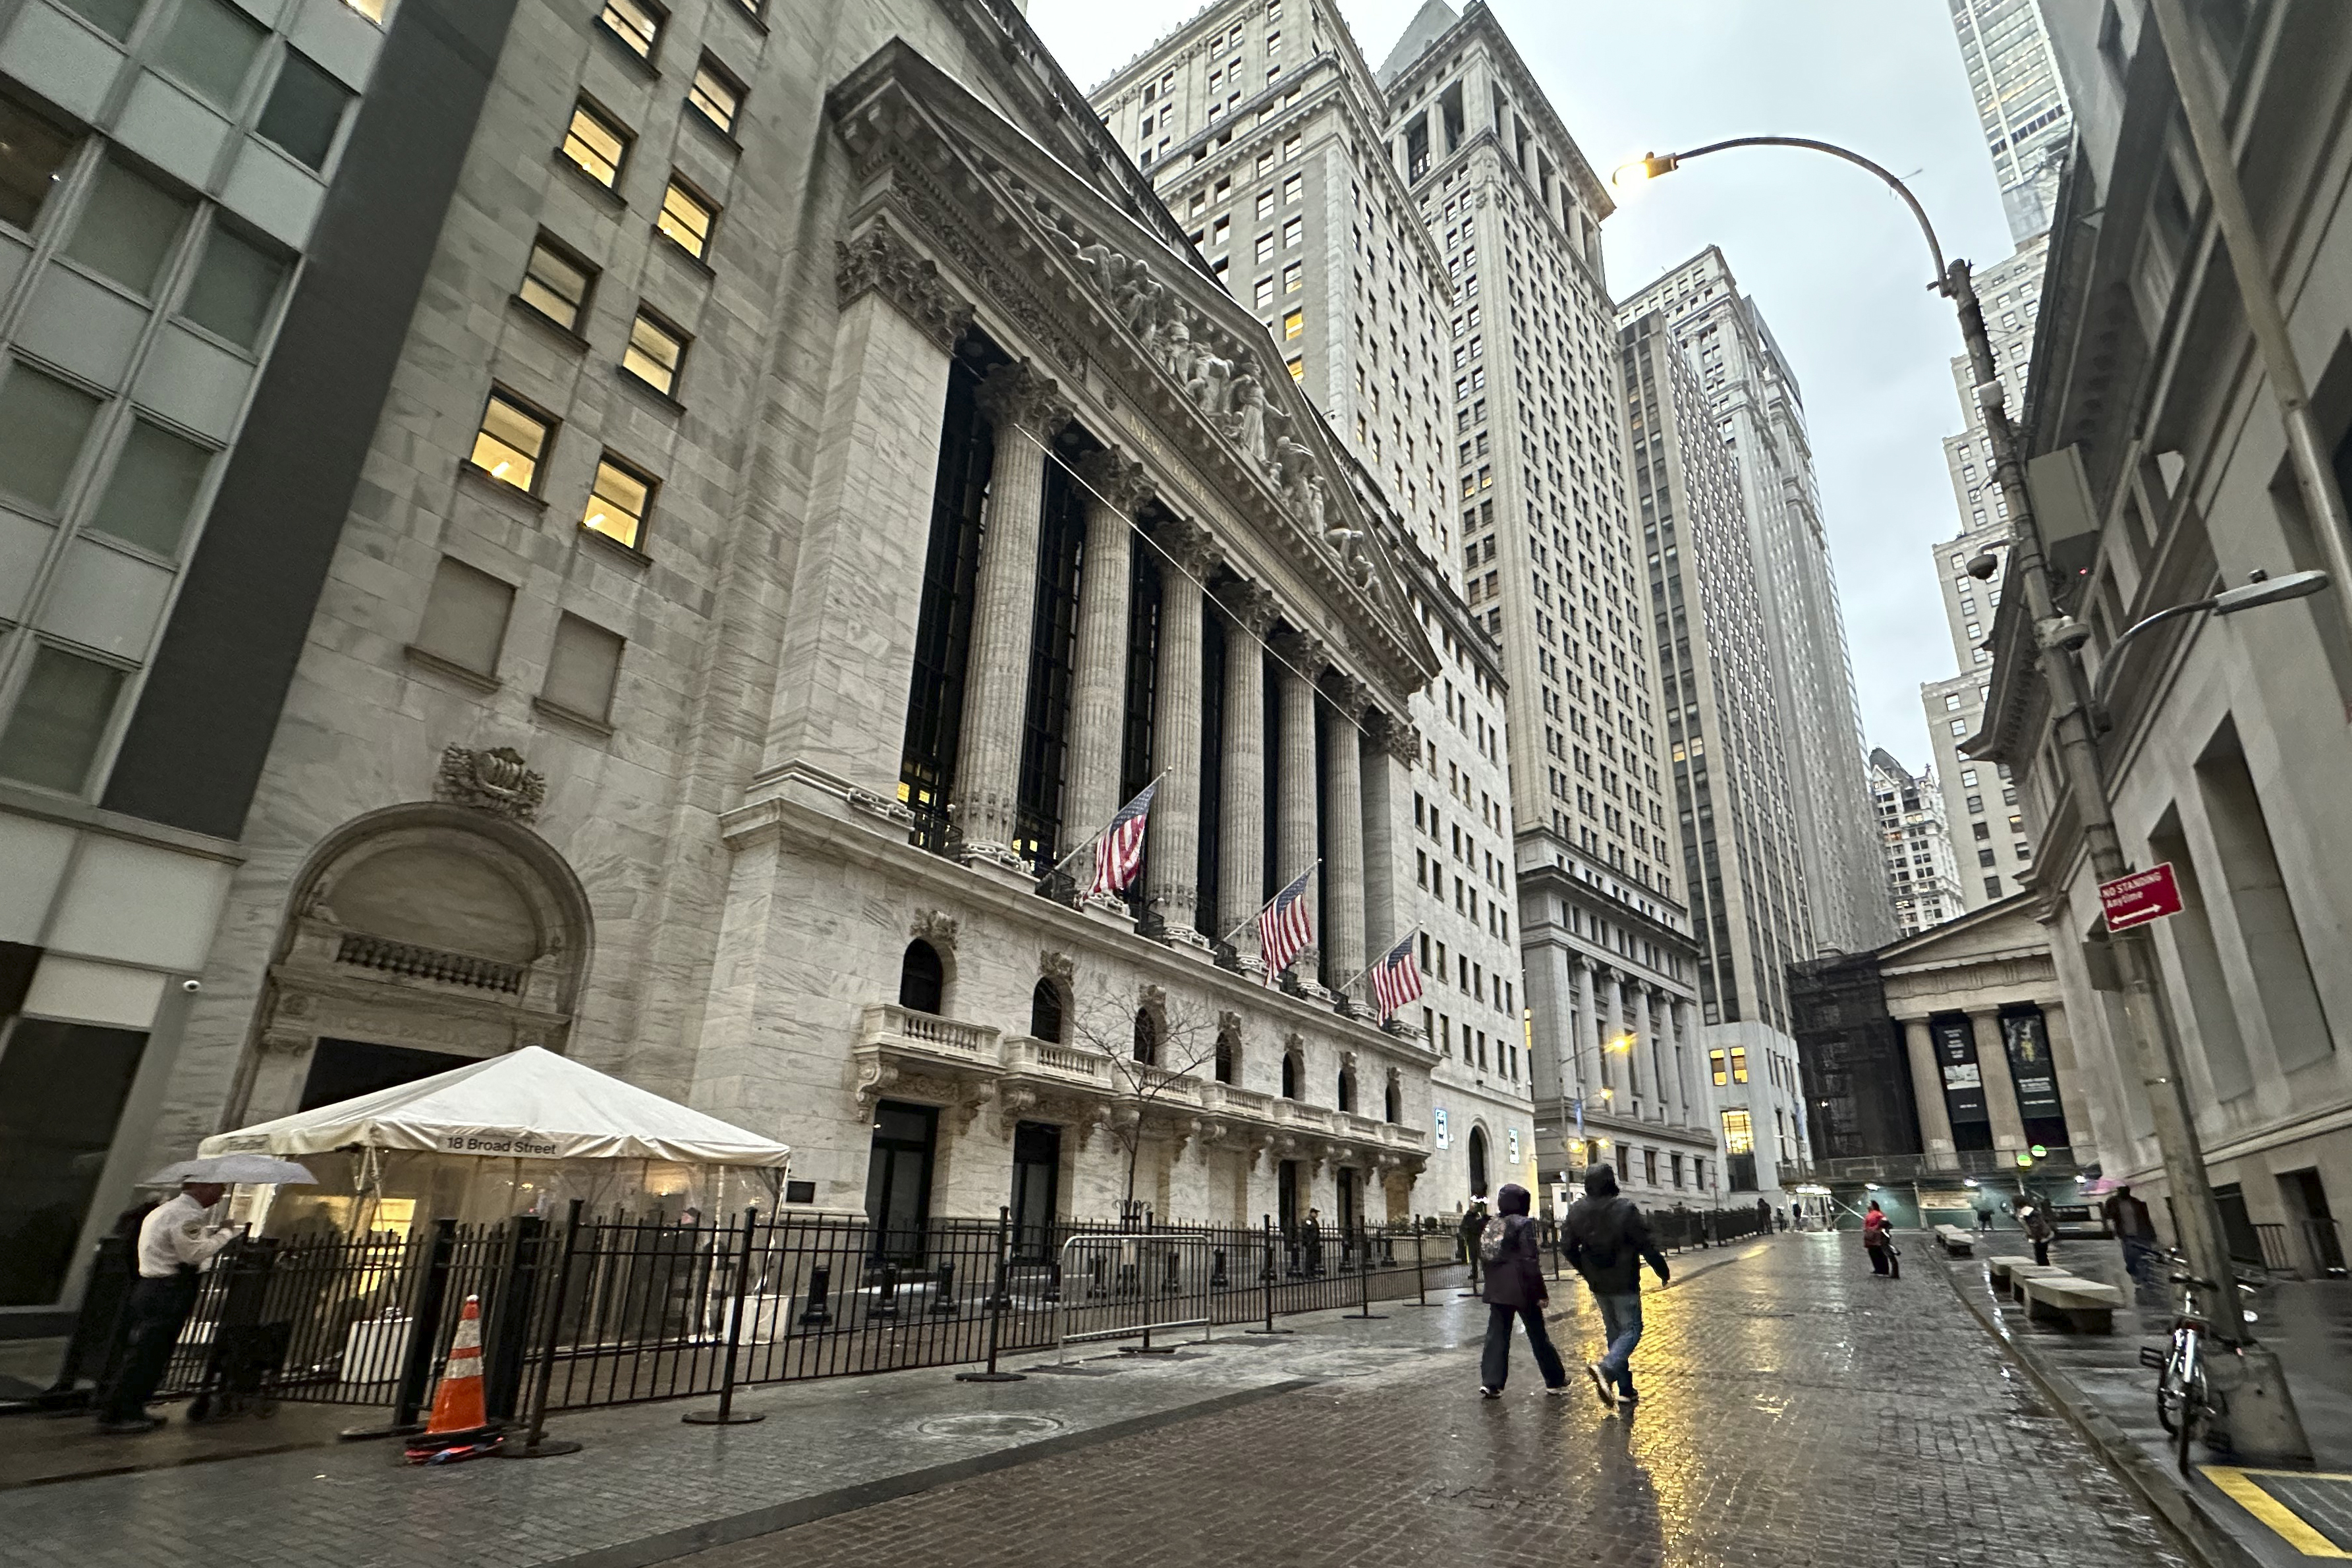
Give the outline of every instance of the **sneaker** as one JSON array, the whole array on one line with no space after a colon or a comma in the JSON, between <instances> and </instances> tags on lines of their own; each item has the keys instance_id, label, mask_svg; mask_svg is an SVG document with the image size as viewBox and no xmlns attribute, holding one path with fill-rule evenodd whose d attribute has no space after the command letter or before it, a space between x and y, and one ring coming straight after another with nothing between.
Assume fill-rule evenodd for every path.
<instances>
[{"instance_id":1,"label":"sneaker","mask_svg":"<svg viewBox=\"0 0 2352 1568\"><path fill-rule=\"evenodd\" d=\"M1566 1383L1555 1385L1547 1385L1545 1392L1548 1396L1559 1396L1570 1393L1571 1385Z\"/></svg>"},{"instance_id":2,"label":"sneaker","mask_svg":"<svg viewBox=\"0 0 2352 1568\"><path fill-rule=\"evenodd\" d=\"M1620 1394L1617 1397L1617 1405L1622 1407L1631 1407L1638 1405L1642 1397L1636 1394Z\"/></svg>"},{"instance_id":3,"label":"sneaker","mask_svg":"<svg viewBox=\"0 0 2352 1568\"><path fill-rule=\"evenodd\" d=\"M1607 1375L1595 1362L1588 1362L1585 1365L1585 1370L1595 1389L1601 1404L1605 1407L1613 1407L1617 1403L1617 1396Z\"/></svg>"},{"instance_id":4,"label":"sneaker","mask_svg":"<svg viewBox=\"0 0 2352 1568\"><path fill-rule=\"evenodd\" d=\"M1482 1385L1479 1390L1483 1398L1491 1400L1501 1397L1502 1391L1497 1388Z\"/></svg>"}]
</instances>

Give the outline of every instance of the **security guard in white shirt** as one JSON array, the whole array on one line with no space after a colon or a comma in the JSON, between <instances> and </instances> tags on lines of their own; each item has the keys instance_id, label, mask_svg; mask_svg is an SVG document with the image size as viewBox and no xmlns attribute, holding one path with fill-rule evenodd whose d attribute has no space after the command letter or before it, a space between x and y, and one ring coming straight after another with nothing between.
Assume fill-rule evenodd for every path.
<instances>
[{"instance_id":1,"label":"security guard in white shirt","mask_svg":"<svg viewBox=\"0 0 2352 1568\"><path fill-rule=\"evenodd\" d=\"M100 1412L99 1430L126 1435L152 1431L163 1423L146 1414L144 1406L162 1382L187 1317L195 1304L202 1272L218 1252L241 1234L241 1228L207 1225L205 1215L226 1192L221 1183L188 1182L177 1196L151 1212L141 1226L136 1250L138 1277L126 1307L128 1340L120 1373Z\"/></svg>"}]
</instances>

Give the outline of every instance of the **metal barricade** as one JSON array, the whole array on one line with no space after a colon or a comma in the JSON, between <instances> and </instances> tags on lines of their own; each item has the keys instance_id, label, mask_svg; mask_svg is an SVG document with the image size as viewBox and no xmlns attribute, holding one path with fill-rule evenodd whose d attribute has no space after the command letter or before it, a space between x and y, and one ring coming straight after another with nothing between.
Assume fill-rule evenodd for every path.
<instances>
[{"instance_id":1,"label":"metal barricade","mask_svg":"<svg viewBox=\"0 0 2352 1568\"><path fill-rule=\"evenodd\" d=\"M1059 1250L1063 1289L1056 1308L1055 1363L1069 1364L1068 1344L1141 1337L1143 1352L1152 1352L1151 1333L1199 1328L1204 1342L1213 1337L1216 1298L1233 1287L1226 1248L1215 1232L1198 1230L1151 1230L1076 1234L1066 1238Z\"/></svg>"}]
</instances>

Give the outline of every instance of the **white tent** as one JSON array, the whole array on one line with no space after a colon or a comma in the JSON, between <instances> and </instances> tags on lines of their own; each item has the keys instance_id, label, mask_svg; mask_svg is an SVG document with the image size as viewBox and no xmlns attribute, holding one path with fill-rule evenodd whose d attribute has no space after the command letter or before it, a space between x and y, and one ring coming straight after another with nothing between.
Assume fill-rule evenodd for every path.
<instances>
[{"instance_id":1,"label":"white tent","mask_svg":"<svg viewBox=\"0 0 2352 1568\"><path fill-rule=\"evenodd\" d=\"M205 1139L198 1148L203 1156L256 1151L289 1158L361 1148L521 1160L628 1159L781 1169L789 1163L788 1148L533 1046L415 1081Z\"/></svg>"}]
</instances>

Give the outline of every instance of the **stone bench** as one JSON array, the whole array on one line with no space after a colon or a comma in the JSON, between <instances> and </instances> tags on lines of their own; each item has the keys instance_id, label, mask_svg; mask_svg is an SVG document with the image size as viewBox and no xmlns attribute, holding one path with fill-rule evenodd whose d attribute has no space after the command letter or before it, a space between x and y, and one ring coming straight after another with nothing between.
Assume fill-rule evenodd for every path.
<instances>
[{"instance_id":1,"label":"stone bench","mask_svg":"<svg viewBox=\"0 0 2352 1568\"><path fill-rule=\"evenodd\" d=\"M2117 1288L2061 1273L2025 1278L2020 1285L2029 1319L2064 1322L2079 1332L2105 1334L2113 1332L2113 1310L2122 1302L2122 1293Z\"/></svg>"},{"instance_id":2,"label":"stone bench","mask_svg":"<svg viewBox=\"0 0 2352 1568\"><path fill-rule=\"evenodd\" d=\"M2021 1302L2025 1300L2024 1287L2029 1281L2038 1279L2059 1277L2071 1277L2064 1268L2054 1265L2041 1265L2027 1262L2011 1265L2007 1275L2006 1293L2013 1300Z\"/></svg>"},{"instance_id":3,"label":"stone bench","mask_svg":"<svg viewBox=\"0 0 2352 1568\"><path fill-rule=\"evenodd\" d=\"M2006 1289L2009 1283L2010 1269L2016 1267L2032 1268L2037 1267L2031 1256L2001 1255L1989 1258L1988 1267L1990 1277L1996 1287Z\"/></svg>"},{"instance_id":4,"label":"stone bench","mask_svg":"<svg viewBox=\"0 0 2352 1568\"><path fill-rule=\"evenodd\" d=\"M1973 1255L1973 1237L1964 1229L1948 1224L1941 1224L1934 1227L1935 1237L1948 1257L1966 1257Z\"/></svg>"}]
</instances>

